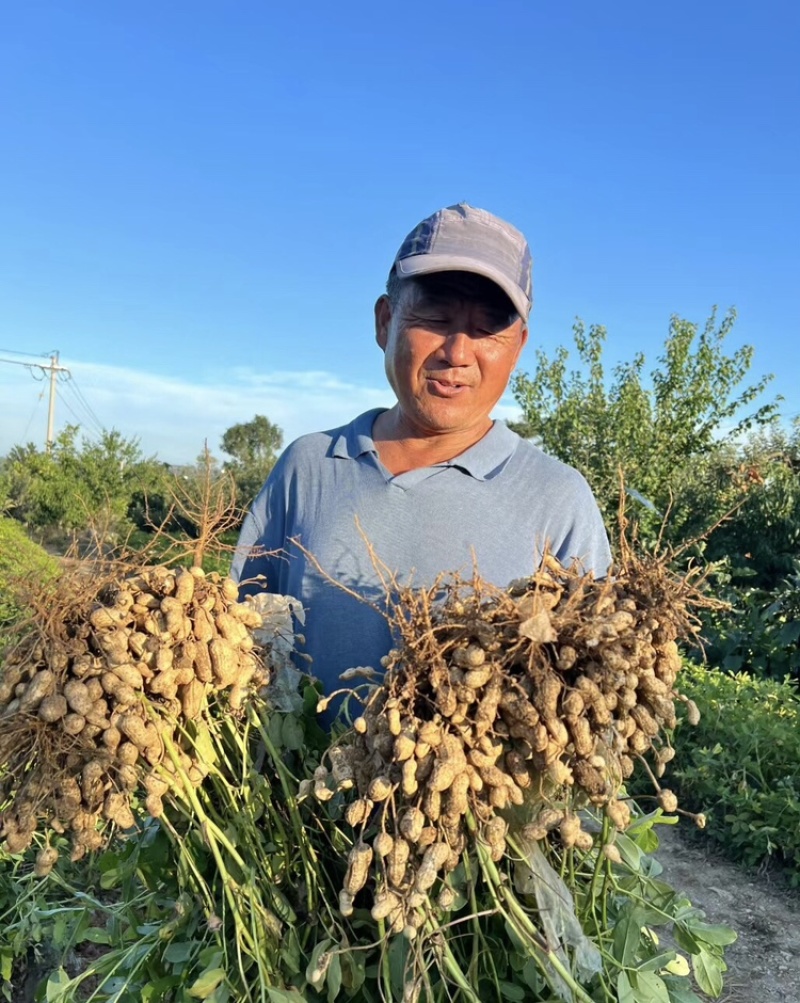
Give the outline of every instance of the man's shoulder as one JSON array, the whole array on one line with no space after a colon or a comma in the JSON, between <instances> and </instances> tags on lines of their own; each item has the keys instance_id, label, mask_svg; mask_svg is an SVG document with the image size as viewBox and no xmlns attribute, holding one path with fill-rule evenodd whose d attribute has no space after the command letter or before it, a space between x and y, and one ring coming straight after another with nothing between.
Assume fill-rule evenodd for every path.
<instances>
[{"instance_id":1,"label":"man's shoulder","mask_svg":"<svg viewBox=\"0 0 800 1003\"><path fill-rule=\"evenodd\" d=\"M514 455L517 462L526 474L532 473L539 477L543 476L563 482L585 483L585 478L576 468L548 453L532 441L518 436L518 444Z\"/></svg>"},{"instance_id":2,"label":"man's shoulder","mask_svg":"<svg viewBox=\"0 0 800 1003\"><path fill-rule=\"evenodd\" d=\"M308 464L334 454L337 449L346 448L346 444L352 443L360 436L370 434L374 416L382 409L376 409L362 414L343 425L330 429L305 434L295 439L286 447L281 455L279 462L283 468L287 469Z\"/></svg>"},{"instance_id":3,"label":"man's shoulder","mask_svg":"<svg viewBox=\"0 0 800 1003\"><path fill-rule=\"evenodd\" d=\"M299 461L306 457L323 455L330 450L331 443L338 433L338 430L327 430L303 434L295 439L286 446L281 455L281 460L285 462L290 461Z\"/></svg>"}]
</instances>

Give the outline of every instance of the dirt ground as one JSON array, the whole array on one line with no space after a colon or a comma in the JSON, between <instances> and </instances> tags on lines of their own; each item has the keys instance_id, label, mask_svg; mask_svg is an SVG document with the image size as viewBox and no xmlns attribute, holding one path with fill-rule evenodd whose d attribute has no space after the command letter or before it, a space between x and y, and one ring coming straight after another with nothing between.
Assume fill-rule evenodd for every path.
<instances>
[{"instance_id":1,"label":"dirt ground","mask_svg":"<svg viewBox=\"0 0 800 1003\"><path fill-rule=\"evenodd\" d=\"M686 840L676 828L660 826L657 831L662 844L655 855L664 868L664 879L677 890L683 891L693 904L705 912L709 921L724 923L738 931L739 937L735 943L726 949L725 958L729 968L724 977L723 1002L731 1003L800 1003L800 891L789 889L785 882L768 872L761 874L748 873L695 842Z\"/></svg>"}]
</instances>

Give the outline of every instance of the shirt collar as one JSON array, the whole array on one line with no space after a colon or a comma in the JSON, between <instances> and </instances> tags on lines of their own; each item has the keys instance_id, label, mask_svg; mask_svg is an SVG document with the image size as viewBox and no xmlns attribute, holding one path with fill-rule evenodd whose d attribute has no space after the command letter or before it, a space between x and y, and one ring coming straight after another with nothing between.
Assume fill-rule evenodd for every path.
<instances>
[{"instance_id":1,"label":"shirt collar","mask_svg":"<svg viewBox=\"0 0 800 1003\"><path fill-rule=\"evenodd\" d=\"M378 415L388 409L384 408L376 408L361 414L350 423L339 430L337 435L334 439L332 447L332 455L338 458L355 459L367 453L378 454L372 435L373 424Z\"/></svg>"},{"instance_id":2,"label":"shirt collar","mask_svg":"<svg viewBox=\"0 0 800 1003\"><path fill-rule=\"evenodd\" d=\"M491 428L484 437L464 452L450 460L433 465L437 467L456 467L479 481L490 479L500 471L514 452L521 438L502 421L495 420ZM355 459L367 453L378 455L372 435L373 424L378 415L387 409L378 408L363 413L342 429L333 441L332 452L333 457Z\"/></svg>"}]
</instances>

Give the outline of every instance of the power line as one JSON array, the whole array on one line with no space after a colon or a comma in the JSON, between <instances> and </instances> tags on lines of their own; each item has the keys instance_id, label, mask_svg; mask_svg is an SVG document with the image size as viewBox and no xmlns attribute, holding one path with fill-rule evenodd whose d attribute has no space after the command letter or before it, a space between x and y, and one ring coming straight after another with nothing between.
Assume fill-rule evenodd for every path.
<instances>
[{"instance_id":1,"label":"power line","mask_svg":"<svg viewBox=\"0 0 800 1003\"><path fill-rule=\"evenodd\" d=\"M41 363L23 362L13 359L6 359L0 358L1 363L21 365L29 369L32 375L34 369L40 370L42 374L49 373L49 396L47 430L46 447L47 453L51 450L54 438L53 434L55 409L57 374L64 372L70 375L69 370L58 364L59 354L56 350L50 356L50 364L46 366ZM13 350L11 354L29 355L31 353L18 353Z\"/></svg>"},{"instance_id":2,"label":"power line","mask_svg":"<svg viewBox=\"0 0 800 1003\"><path fill-rule=\"evenodd\" d=\"M80 410L84 417L79 419L81 424L88 424L97 432L102 433L104 429L102 424L83 397L77 390L73 383L73 379L63 379L60 381L63 385L64 391L68 390L72 396L74 405ZM68 406L67 396L66 392L63 392L61 399L65 406ZM72 408L69 408L72 414L77 418L79 417Z\"/></svg>"},{"instance_id":3,"label":"power line","mask_svg":"<svg viewBox=\"0 0 800 1003\"><path fill-rule=\"evenodd\" d=\"M73 395L75 405L84 415L83 419L69 403L63 393L61 399L63 404L80 425L88 423L95 433L103 435L107 429L93 409L70 370L58 364L59 352L54 350L50 355L50 365L40 363L0 358L0 362L24 366L35 380L42 382L48 375L50 384L50 398L48 412L48 424L46 448L49 452L53 443L54 416L57 381ZM41 359L41 355L13 350L0 349L10 354Z\"/></svg>"},{"instance_id":4,"label":"power line","mask_svg":"<svg viewBox=\"0 0 800 1003\"><path fill-rule=\"evenodd\" d=\"M94 434L102 435L105 430L102 425L98 424L94 419L89 416L78 399L75 397L73 402L80 411L80 415L70 403L65 395L62 395L61 401L65 407L81 426L89 426Z\"/></svg>"},{"instance_id":5,"label":"power line","mask_svg":"<svg viewBox=\"0 0 800 1003\"><path fill-rule=\"evenodd\" d=\"M80 417L74 410L67 400L62 397L62 402L64 406L69 412L77 421L78 425L82 425L82 421Z\"/></svg>"},{"instance_id":6,"label":"power line","mask_svg":"<svg viewBox=\"0 0 800 1003\"><path fill-rule=\"evenodd\" d=\"M38 395L23 434L23 441L26 439L35 415L41 404L44 396L44 391L42 390Z\"/></svg>"},{"instance_id":7,"label":"power line","mask_svg":"<svg viewBox=\"0 0 800 1003\"><path fill-rule=\"evenodd\" d=\"M29 357L36 358L47 357L54 353L49 352L35 353L23 352L4 348L0 348L0 352L4 352L4 353Z\"/></svg>"},{"instance_id":8,"label":"power line","mask_svg":"<svg viewBox=\"0 0 800 1003\"><path fill-rule=\"evenodd\" d=\"M42 370L46 368L39 363L35 363L23 362L18 360L4 359L0 359L0 361L9 364L13 364L22 366L31 370L37 368Z\"/></svg>"},{"instance_id":9,"label":"power line","mask_svg":"<svg viewBox=\"0 0 800 1003\"><path fill-rule=\"evenodd\" d=\"M97 430L102 433L105 431L105 427L90 405L78 384L74 376L70 374L63 382L71 391L79 402L87 414Z\"/></svg>"}]
</instances>

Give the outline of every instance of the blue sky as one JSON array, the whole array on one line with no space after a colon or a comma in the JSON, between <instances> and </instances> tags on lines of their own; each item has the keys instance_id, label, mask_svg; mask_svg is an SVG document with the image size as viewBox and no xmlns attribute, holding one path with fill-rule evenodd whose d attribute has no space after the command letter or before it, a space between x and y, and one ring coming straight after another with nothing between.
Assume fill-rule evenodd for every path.
<instances>
[{"instance_id":1,"label":"blue sky","mask_svg":"<svg viewBox=\"0 0 800 1003\"><path fill-rule=\"evenodd\" d=\"M608 326L608 365L641 351L655 364L674 313L703 324L714 305L739 312L728 346L754 345L753 378L772 372L786 417L800 413L800 7L793 0L648 4L499 0L493 3L408 0L404 5L254 2L51 3L28 0L4 7L0 40L0 359L27 360L11 352L47 353L56 348L74 378L59 385L56 428L79 419L90 436L100 424L139 438L145 451L174 462L193 459L207 438L213 452L225 427L263 412L290 438L393 401L372 332L372 308L400 241L418 220L443 205L465 200L508 218L527 234L534 254L534 305L530 344L551 352L570 341L574 317ZM0 363L0 456L17 442L44 442L48 396L23 366ZM512 417L517 409L509 396L496 413ZM530 346L520 368L535 365Z\"/></svg>"}]
</instances>

